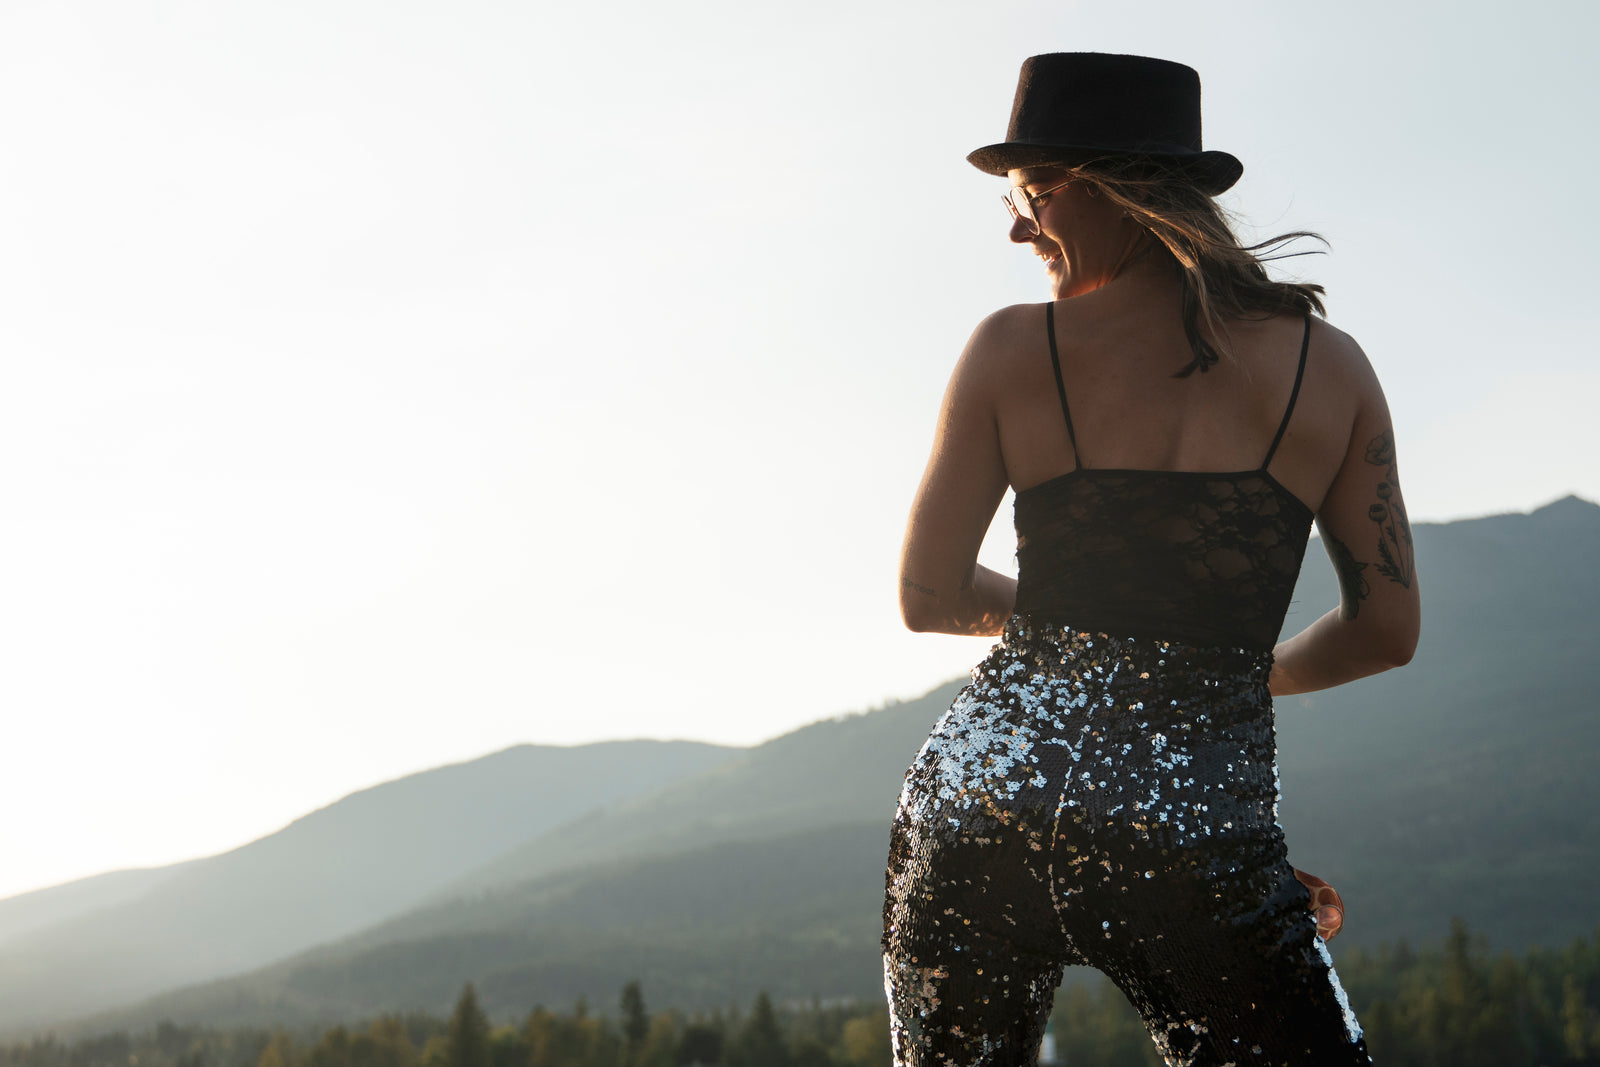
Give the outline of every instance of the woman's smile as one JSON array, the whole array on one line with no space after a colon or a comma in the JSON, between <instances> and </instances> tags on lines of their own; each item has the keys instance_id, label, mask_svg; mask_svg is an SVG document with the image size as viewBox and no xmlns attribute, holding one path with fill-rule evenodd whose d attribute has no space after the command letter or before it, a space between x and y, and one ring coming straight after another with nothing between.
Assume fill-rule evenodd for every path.
<instances>
[{"instance_id":1,"label":"woman's smile","mask_svg":"<svg viewBox=\"0 0 1600 1067\"><path fill-rule=\"evenodd\" d=\"M1066 271L1066 262L1061 248L1053 241L1044 240L1034 244L1033 249L1036 255L1043 261L1043 265L1047 274L1052 277L1062 274Z\"/></svg>"}]
</instances>

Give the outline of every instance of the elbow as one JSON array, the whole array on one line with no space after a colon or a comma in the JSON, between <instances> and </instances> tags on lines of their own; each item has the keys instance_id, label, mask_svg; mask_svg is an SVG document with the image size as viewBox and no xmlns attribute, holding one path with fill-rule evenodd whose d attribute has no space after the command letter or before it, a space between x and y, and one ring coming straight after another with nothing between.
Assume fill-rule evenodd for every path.
<instances>
[{"instance_id":1,"label":"elbow","mask_svg":"<svg viewBox=\"0 0 1600 1067\"><path fill-rule=\"evenodd\" d=\"M909 631L917 633L935 632L938 628L937 614L923 598L902 597L900 604L900 611L902 622Z\"/></svg>"},{"instance_id":2,"label":"elbow","mask_svg":"<svg viewBox=\"0 0 1600 1067\"><path fill-rule=\"evenodd\" d=\"M1388 650L1394 667L1404 666L1411 662L1418 646L1421 627L1421 617L1420 604L1414 601L1409 609L1401 615L1397 625L1391 630Z\"/></svg>"},{"instance_id":3,"label":"elbow","mask_svg":"<svg viewBox=\"0 0 1600 1067\"><path fill-rule=\"evenodd\" d=\"M1412 661L1418 645L1419 629L1416 618L1384 617L1365 612L1354 618L1341 612L1339 616L1340 639L1336 642L1342 649L1341 655L1355 672L1349 677L1364 677L1407 665Z\"/></svg>"},{"instance_id":4,"label":"elbow","mask_svg":"<svg viewBox=\"0 0 1600 1067\"><path fill-rule=\"evenodd\" d=\"M1417 630L1413 629L1391 648L1391 654L1392 666L1399 667L1409 664L1413 659L1418 643L1419 634Z\"/></svg>"},{"instance_id":5,"label":"elbow","mask_svg":"<svg viewBox=\"0 0 1600 1067\"><path fill-rule=\"evenodd\" d=\"M1411 662L1416 652L1419 636L1419 627L1414 623L1385 629L1374 635L1368 646L1368 652L1385 670L1405 666Z\"/></svg>"},{"instance_id":6,"label":"elbow","mask_svg":"<svg viewBox=\"0 0 1600 1067\"><path fill-rule=\"evenodd\" d=\"M1412 661L1418 646L1422 621L1420 603L1413 588L1411 597L1391 597L1380 603L1366 606L1342 603L1339 608L1351 654L1370 665L1371 672L1379 672L1407 665Z\"/></svg>"},{"instance_id":7,"label":"elbow","mask_svg":"<svg viewBox=\"0 0 1600 1067\"><path fill-rule=\"evenodd\" d=\"M1414 641L1406 645L1393 647L1385 657L1386 666L1391 669L1405 666L1412 661L1416 645Z\"/></svg>"},{"instance_id":8,"label":"elbow","mask_svg":"<svg viewBox=\"0 0 1600 1067\"><path fill-rule=\"evenodd\" d=\"M899 605L902 621L909 631L920 633L941 631L948 621L947 614L935 589L919 583L902 572L900 580Z\"/></svg>"}]
</instances>

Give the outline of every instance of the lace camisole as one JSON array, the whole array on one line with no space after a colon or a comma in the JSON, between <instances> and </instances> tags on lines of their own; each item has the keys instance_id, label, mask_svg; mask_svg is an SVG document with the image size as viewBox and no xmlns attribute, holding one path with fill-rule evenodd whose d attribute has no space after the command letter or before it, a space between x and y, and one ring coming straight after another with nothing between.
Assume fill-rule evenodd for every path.
<instances>
[{"instance_id":1,"label":"lace camisole","mask_svg":"<svg viewBox=\"0 0 1600 1067\"><path fill-rule=\"evenodd\" d=\"M1056 385L1076 465L1072 471L1015 494L1018 569L1017 614L1083 631L1181 641L1189 644L1271 651L1282 627L1306 549L1313 517L1311 510L1273 477L1268 468L1291 419L1304 373L1311 329L1308 314L1293 389L1277 432L1258 469L1233 473L1089 468L1081 467L1056 344L1052 305L1046 303L1046 321Z\"/></svg>"}]
</instances>

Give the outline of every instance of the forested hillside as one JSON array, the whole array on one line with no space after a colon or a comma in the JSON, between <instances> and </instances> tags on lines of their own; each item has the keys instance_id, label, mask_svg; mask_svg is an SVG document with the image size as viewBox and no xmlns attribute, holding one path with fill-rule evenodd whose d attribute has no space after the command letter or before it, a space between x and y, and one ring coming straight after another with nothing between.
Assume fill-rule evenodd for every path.
<instances>
[{"instance_id":1,"label":"forested hillside","mask_svg":"<svg viewBox=\"0 0 1600 1067\"><path fill-rule=\"evenodd\" d=\"M293 1029L179 1027L168 1022L135 1033L109 1032L68 1044L50 1040L0 1048L0 1067L87 1067L128 1063L148 1067L678 1067L694 1063L736 1067L890 1067L889 1019L881 1000L776 1002L764 989L748 1000L710 1011L649 1010L644 985L630 980L615 1001L582 999L567 1010L513 1005L488 1013L470 982L464 985L447 1020L425 1012ZM1340 968L1375 1060L1389 1067L1535 1067L1560 1064L1593 1064L1600 1053L1600 933L1558 949L1492 956L1458 919L1443 944L1351 953ZM1160 1059L1138 1015L1109 981L1098 978L1065 986L1057 996L1040 1059L1045 1066L1159 1067Z\"/></svg>"}]
</instances>

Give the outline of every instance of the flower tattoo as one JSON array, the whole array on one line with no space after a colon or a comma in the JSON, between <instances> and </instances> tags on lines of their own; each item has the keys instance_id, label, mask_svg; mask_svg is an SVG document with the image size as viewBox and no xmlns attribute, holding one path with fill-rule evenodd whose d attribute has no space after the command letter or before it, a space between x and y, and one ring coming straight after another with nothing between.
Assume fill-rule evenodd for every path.
<instances>
[{"instance_id":1,"label":"flower tattoo","mask_svg":"<svg viewBox=\"0 0 1600 1067\"><path fill-rule=\"evenodd\" d=\"M1413 583L1415 568L1413 540L1400 492L1391 431L1386 430L1370 441L1365 452L1366 462L1385 469L1385 480L1379 482L1376 492L1379 501L1369 506L1368 517L1378 528L1378 572L1397 584L1409 589Z\"/></svg>"},{"instance_id":2,"label":"flower tattoo","mask_svg":"<svg viewBox=\"0 0 1600 1067\"><path fill-rule=\"evenodd\" d=\"M1351 620L1358 616L1361 602L1370 594L1370 584L1361 574L1369 564L1357 560L1346 544L1331 535L1325 535L1326 548L1334 563L1342 594L1340 611L1343 619Z\"/></svg>"}]
</instances>

